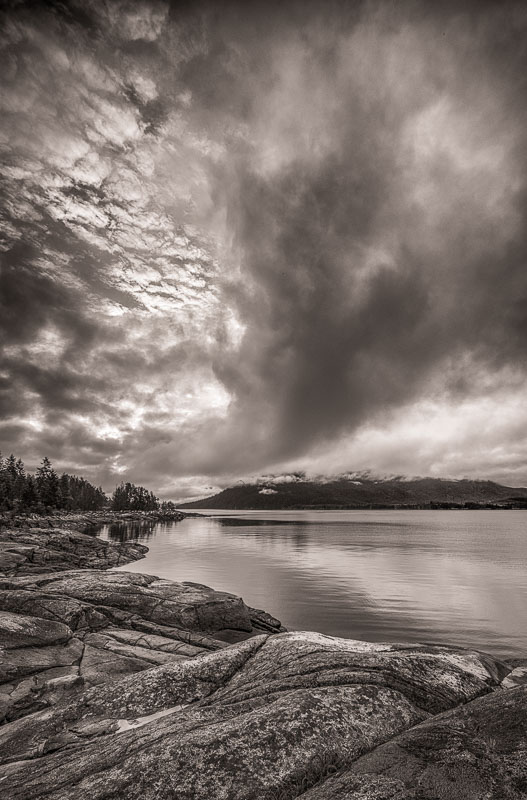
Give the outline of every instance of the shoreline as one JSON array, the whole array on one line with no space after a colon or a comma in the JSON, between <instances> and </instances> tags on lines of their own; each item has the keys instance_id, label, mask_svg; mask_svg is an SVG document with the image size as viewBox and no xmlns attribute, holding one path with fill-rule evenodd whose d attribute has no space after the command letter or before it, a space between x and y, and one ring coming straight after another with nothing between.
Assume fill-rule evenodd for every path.
<instances>
[{"instance_id":1,"label":"shoreline","mask_svg":"<svg viewBox=\"0 0 527 800\"><path fill-rule=\"evenodd\" d=\"M154 515L116 512L33 518L21 516L15 525L0 527L0 644L6 657L0 661L0 787L13 800L92 800L166 798L182 800L332 800L337 797L385 800L389 798L434 800L460 783L464 796L523 799L527 776L527 658L506 662L482 652L456 647L415 644L371 643L299 631L287 632L269 613L247 606L242 598L195 583L178 583L139 573L112 571L108 567L138 560L149 550L145 545L105 542L74 527L115 522L158 521Z\"/></svg>"},{"instance_id":2,"label":"shoreline","mask_svg":"<svg viewBox=\"0 0 527 800\"><path fill-rule=\"evenodd\" d=\"M382 510L407 511L418 510L428 511L447 510L476 511L480 510L515 511L527 510L527 503L523 505L517 504L500 505L496 504L452 504L430 503L428 504L380 504L358 505L303 505L279 507L270 507L260 508L254 507L232 508L222 507L188 506L188 508L194 508L198 511L231 511L235 512L242 511L266 512L281 511L355 511ZM182 510L187 511L187 507L183 505Z\"/></svg>"},{"instance_id":3,"label":"shoreline","mask_svg":"<svg viewBox=\"0 0 527 800\"><path fill-rule=\"evenodd\" d=\"M176 510L168 512L154 511L102 511L67 512L59 511L41 515L33 513L25 514L10 512L0 512L0 529L7 527L20 528L65 528L77 530L82 530L95 526L123 522L144 522L179 521L187 517L202 516L195 512L187 512Z\"/></svg>"}]
</instances>

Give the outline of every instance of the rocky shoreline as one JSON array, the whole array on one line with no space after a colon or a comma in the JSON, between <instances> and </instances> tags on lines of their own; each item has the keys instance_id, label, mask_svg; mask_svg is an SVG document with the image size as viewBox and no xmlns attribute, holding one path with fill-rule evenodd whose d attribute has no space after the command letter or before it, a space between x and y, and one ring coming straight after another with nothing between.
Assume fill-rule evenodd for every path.
<instances>
[{"instance_id":1,"label":"rocky shoreline","mask_svg":"<svg viewBox=\"0 0 527 800\"><path fill-rule=\"evenodd\" d=\"M84 531L94 526L116 523L138 522L151 523L162 521L177 521L190 516L202 516L196 513L184 512L177 510L163 512L155 510L151 511L122 511L118 512L105 510L103 511L67 512L56 511L52 514L44 515L34 514L15 514L11 512L0 512L0 529L5 528L53 528Z\"/></svg>"},{"instance_id":2,"label":"rocky shoreline","mask_svg":"<svg viewBox=\"0 0 527 800\"><path fill-rule=\"evenodd\" d=\"M81 532L92 525L131 519L128 515L88 514L5 520L0 534L0 793L14 800L103 800L177 798L181 800L283 800L301 797L307 800L437 800L443 798L514 800L527 797L527 662L506 662L476 651L428 645L378 644L333 638L316 633L288 632L269 614L247 606L241 598L194 583L177 583L152 576L109 569L144 556L147 548L140 544L106 542Z\"/></svg>"}]
</instances>

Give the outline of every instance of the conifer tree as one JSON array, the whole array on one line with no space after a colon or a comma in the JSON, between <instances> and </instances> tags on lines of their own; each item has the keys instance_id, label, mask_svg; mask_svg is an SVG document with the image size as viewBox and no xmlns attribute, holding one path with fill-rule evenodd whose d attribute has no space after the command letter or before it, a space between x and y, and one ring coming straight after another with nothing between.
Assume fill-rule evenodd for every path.
<instances>
[{"instance_id":1,"label":"conifer tree","mask_svg":"<svg viewBox=\"0 0 527 800\"><path fill-rule=\"evenodd\" d=\"M152 492L141 486L136 486L129 482L119 484L114 491L112 498L112 510L118 511L127 510L157 510L159 507L159 500Z\"/></svg>"},{"instance_id":2,"label":"conifer tree","mask_svg":"<svg viewBox=\"0 0 527 800\"><path fill-rule=\"evenodd\" d=\"M59 479L57 474L53 468L49 459L44 456L41 466L37 469L36 478L36 482L39 499L43 506L47 509L54 509L60 507L60 494Z\"/></svg>"},{"instance_id":3,"label":"conifer tree","mask_svg":"<svg viewBox=\"0 0 527 800\"><path fill-rule=\"evenodd\" d=\"M9 483L4 460L0 452L0 510L10 510L9 489Z\"/></svg>"},{"instance_id":4,"label":"conifer tree","mask_svg":"<svg viewBox=\"0 0 527 800\"><path fill-rule=\"evenodd\" d=\"M25 484L21 498L21 506L24 511L32 511L36 510L39 500L35 480L30 474L26 478Z\"/></svg>"},{"instance_id":5,"label":"conifer tree","mask_svg":"<svg viewBox=\"0 0 527 800\"><path fill-rule=\"evenodd\" d=\"M6 459L4 463L4 467L3 471L4 475L4 483L7 502L7 506L9 509L13 508L15 501L15 484L17 476L16 465L16 457L11 453Z\"/></svg>"},{"instance_id":6,"label":"conifer tree","mask_svg":"<svg viewBox=\"0 0 527 800\"><path fill-rule=\"evenodd\" d=\"M14 480L13 489L14 502L17 507L21 505L24 492L26 486L27 478L24 465L20 457L16 462L15 466L16 476Z\"/></svg>"}]
</instances>

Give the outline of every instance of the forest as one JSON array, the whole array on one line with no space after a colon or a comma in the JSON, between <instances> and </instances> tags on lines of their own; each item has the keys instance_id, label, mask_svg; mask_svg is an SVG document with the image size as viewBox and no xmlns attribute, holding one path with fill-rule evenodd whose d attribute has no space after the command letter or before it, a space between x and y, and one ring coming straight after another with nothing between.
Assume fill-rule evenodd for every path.
<instances>
[{"instance_id":1,"label":"forest","mask_svg":"<svg viewBox=\"0 0 527 800\"><path fill-rule=\"evenodd\" d=\"M48 457L44 457L34 474L26 470L23 461L12 454L4 459L0 453L0 512L29 513L43 514L55 511L92 511L106 509L114 511L134 511L171 510L174 504L168 502L160 503L155 494L144 487L128 482L119 484L110 499L101 487L97 487L82 477L65 473L59 475L52 465Z\"/></svg>"}]
</instances>

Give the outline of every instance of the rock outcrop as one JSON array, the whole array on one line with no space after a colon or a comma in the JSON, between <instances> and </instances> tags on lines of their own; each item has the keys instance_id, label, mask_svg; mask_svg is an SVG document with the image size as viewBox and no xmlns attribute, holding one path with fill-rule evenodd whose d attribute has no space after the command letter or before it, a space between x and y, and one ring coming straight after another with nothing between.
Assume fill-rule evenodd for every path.
<instances>
[{"instance_id":1,"label":"rock outcrop","mask_svg":"<svg viewBox=\"0 0 527 800\"><path fill-rule=\"evenodd\" d=\"M186 660L207 652L224 648L232 641L244 640L264 630L271 633L281 630L279 622L263 612L248 608L239 597L195 584L166 581L153 576L104 570L144 555L146 546L127 543L116 545L77 532L52 529L2 531L0 543L0 629L0 721L10 721L56 703L60 697L68 697L84 688L106 682L158 665ZM82 569L65 569L69 566L86 567Z\"/></svg>"},{"instance_id":2,"label":"rock outcrop","mask_svg":"<svg viewBox=\"0 0 527 800\"><path fill-rule=\"evenodd\" d=\"M116 523L149 523L154 524L160 521L179 521L188 516L201 516L200 514L184 512L178 510L166 511L157 510L147 511L122 511L118 512L107 510L95 511L75 512L57 511L48 515L32 514L15 514L11 512L0 512L0 527L29 529L36 528L54 528L84 531L90 527Z\"/></svg>"},{"instance_id":3,"label":"rock outcrop","mask_svg":"<svg viewBox=\"0 0 527 800\"><path fill-rule=\"evenodd\" d=\"M2 528L0 532L0 576L10 576L34 574L77 568L86 568L103 570L143 558L148 549L143 545L127 542L117 545L77 531L52 528L39 528L14 530Z\"/></svg>"},{"instance_id":4,"label":"rock outcrop","mask_svg":"<svg viewBox=\"0 0 527 800\"><path fill-rule=\"evenodd\" d=\"M454 797L446 793L410 794L419 782L419 770L426 775L425 786L444 787L439 773L449 774L442 758L457 766L457 778L477 772L478 745L472 746L472 734L482 724L481 736L488 736L488 765L492 765L493 749L501 748L503 765L510 756L516 788L527 770L519 758L527 739L516 723L525 718L525 689L493 692L509 668L491 658L472 651L427 646L374 645L308 633L283 633L272 637L264 634L187 662L165 664L110 684L95 687L48 710L11 723L0 729L0 750L4 755L2 789L14 800L63 800L74 795L79 800L154 798L254 800L302 797L341 798ZM507 743L503 720L489 727L493 713L517 726ZM463 746L475 756L471 763L463 761ZM394 764L394 777L382 774L386 764ZM499 774L494 783L509 786Z\"/></svg>"},{"instance_id":5,"label":"rock outcrop","mask_svg":"<svg viewBox=\"0 0 527 800\"><path fill-rule=\"evenodd\" d=\"M496 692L426 721L373 750L302 795L303 800L346 800L353 798L368 800L439 800L517 800L527 797L527 686L507 691Z\"/></svg>"}]
</instances>

